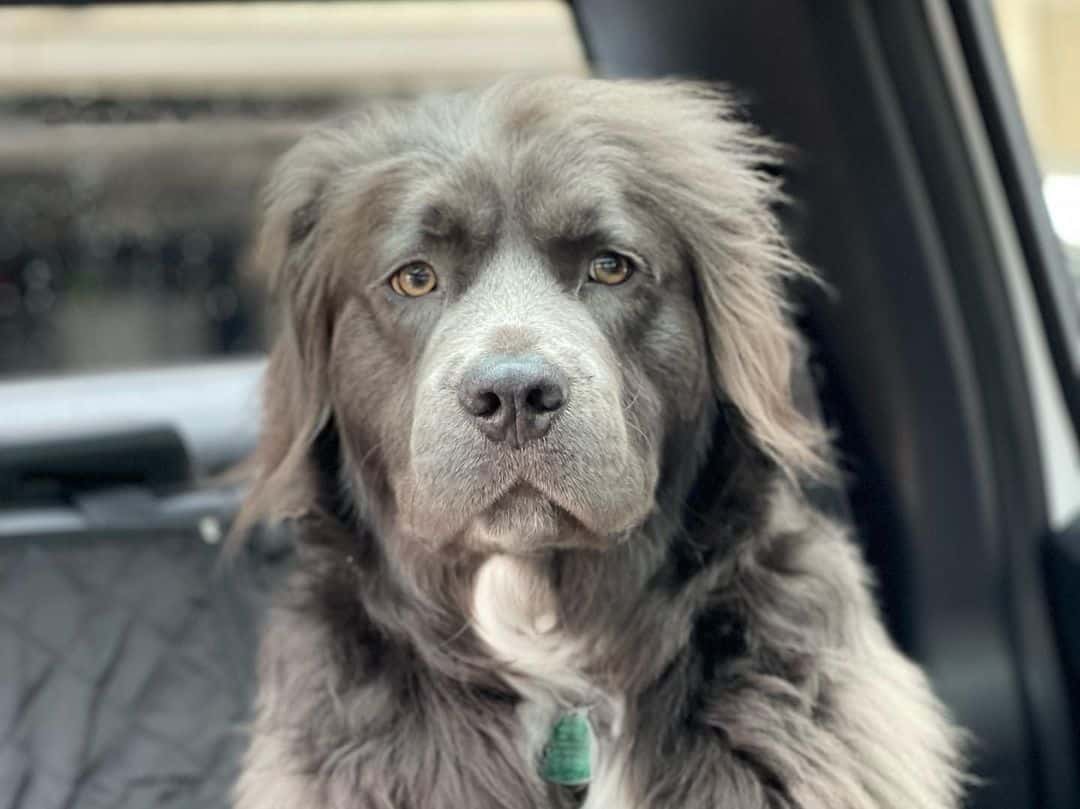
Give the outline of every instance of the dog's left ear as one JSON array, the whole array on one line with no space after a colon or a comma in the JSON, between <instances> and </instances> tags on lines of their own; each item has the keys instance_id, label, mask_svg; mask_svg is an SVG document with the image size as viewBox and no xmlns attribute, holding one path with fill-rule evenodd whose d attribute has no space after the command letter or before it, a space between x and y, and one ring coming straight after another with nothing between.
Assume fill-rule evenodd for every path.
<instances>
[{"instance_id":1,"label":"dog's left ear","mask_svg":"<svg viewBox=\"0 0 1080 809\"><path fill-rule=\"evenodd\" d=\"M705 267L698 279L718 395L735 406L760 449L792 480L826 477L830 472L825 431L797 408L793 394L793 365L798 337L789 322L776 267L767 263L787 260L780 255L757 256L764 264L699 245L697 250L699 266ZM723 274L714 269L718 261L727 269Z\"/></svg>"},{"instance_id":2,"label":"dog's left ear","mask_svg":"<svg viewBox=\"0 0 1080 809\"><path fill-rule=\"evenodd\" d=\"M831 472L826 433L820 424L798 410L793 393L793 365L799 338L791 323L785 281L795 277L813 277L813 273L789 250L773 208L780 199L779 181L764 168L779 161L780 149L734 117L726 97L690 84L669 93L667 103L676 109L672 131L684 133L689 143L668 163L679 196L674 209L681 211L679 224L694 267L718 395L735 406L757 446L792 480L827 477Z\"/></svg>"}]
</instances>

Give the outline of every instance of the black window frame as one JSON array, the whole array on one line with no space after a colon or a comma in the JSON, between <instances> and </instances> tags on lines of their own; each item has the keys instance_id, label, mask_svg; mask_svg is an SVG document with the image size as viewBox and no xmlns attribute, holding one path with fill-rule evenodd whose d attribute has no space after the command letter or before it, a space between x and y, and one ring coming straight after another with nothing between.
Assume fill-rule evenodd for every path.
<instances>
[{"instance_id":1,"label":"black window frame","mask_svg":"<svg viewBox=\"0 0 1080 809\"><path fill-rule=\"evenodd\" d=\"M972 0L951 0L950 5L980 110L1030 275L1045 332L1074 430L1080 435L1080 311L1075 280L1071 276L1064 244L1054 230L1042 191L1042 172L1034 146L1029 135L995 17L989 3Z\"/></svg>"}]
</instances>

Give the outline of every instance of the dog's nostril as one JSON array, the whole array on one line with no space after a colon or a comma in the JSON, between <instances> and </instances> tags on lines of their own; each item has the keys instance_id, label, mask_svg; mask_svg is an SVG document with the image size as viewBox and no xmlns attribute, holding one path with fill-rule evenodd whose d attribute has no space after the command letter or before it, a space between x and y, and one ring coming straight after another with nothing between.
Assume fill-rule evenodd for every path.
<instances>
[{"instance_id":1,"label":"dog's nostril","mask_svg":"<svg viewBox=\"0 0 1080 809\"><path fill-rule=\"evenodd\" d=\"M485 417L493 415L498 411L501 405L500 398L493 392L485 392L475 396L475 407L471 408L471 412L478 417Z\"/></svg>"},{"instance_id":2,"label":"dog's nostril","mask_svg":"<svg viewBox=\"0 0 1080 809\"><path fill-rule=\"evenodd\" d=\"M497 416L503 408L503 403L498 393L494 392L488 385L465 384L459 394L459 399L464 410L472 416L483 419Z\"/></svg>"},{"instance_id":3,"label":"dog's nostril","mask_svg":"<svg viewBox=\"0 0 1080 809\"><path fill-rule=\"evenodd\" d=\"M551 384L534 387L528 391L525 400L526 406L537 413L549 413L557 410L562 407L564 399L563 389L558 384Z\"/></svg>"}]
</instances>

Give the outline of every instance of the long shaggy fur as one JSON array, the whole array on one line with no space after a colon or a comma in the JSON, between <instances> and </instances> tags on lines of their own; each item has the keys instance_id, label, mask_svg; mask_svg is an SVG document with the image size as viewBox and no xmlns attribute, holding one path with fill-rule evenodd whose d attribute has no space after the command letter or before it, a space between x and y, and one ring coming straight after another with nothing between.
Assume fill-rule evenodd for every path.
<instances>
[{"instance_id":1,"label":"long shaggy fur","mask_svg":"<svg viewBox=\"0 0 1080 809\"><path fill-rule=\"evenodd\" d=\"M784 280L806 272L787 248L771 209L779 190L761 166L775 161L776 149L736 117L724 96L692 84L555 80L503 82L487 90L371 109L313 133L284 158L268 190L258 254L287 315L265 380L266 420L242 527L259 518L293 518L298 531L298 566L270 619L262 648L257 719L236 797L236 809L533 809L583 806L587 809L953 809L962 799L958 738L919 669L898 652L882 627L865 565L844 531L809 506L799 484L830 473L824 434L795 408L790 387L795 342L783 295ZM527 343L562 363L574 388L571 405L540 444L514 454L484 445L447 399L450 382L475 352ZM439 233L472 232L457 288L447 281L442 298L404 308L372 281L413 220L435 218ZM587 242L595 229L610 241L642 243L649 275L621 292L572 286L543 245ZM587 791L545 784L536 761L551 723L566 709L587 710L599 743L595 773ZM521 532L476 514L506 502ZM513 500L517 480L526 480L552 503ZM566 532L521 546L530 526L551 524Z\"/></svg>"}]
</instances>

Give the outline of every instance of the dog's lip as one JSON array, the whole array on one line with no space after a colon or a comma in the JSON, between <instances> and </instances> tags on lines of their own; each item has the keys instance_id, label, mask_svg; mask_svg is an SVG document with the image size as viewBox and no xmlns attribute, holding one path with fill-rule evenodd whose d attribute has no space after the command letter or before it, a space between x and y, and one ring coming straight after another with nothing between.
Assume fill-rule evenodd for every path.
<instances>
[{"instance_id":1,"label":"dog's lip","mask_svg":"<svg viewBox=\"0 0 1080 809\"><path fill-rule=\"evenodd\" d=\"M488 513L505 509L511 508L514 501L529 500L538 501L550 504L559 513L563 512L572 517L560 504L536 487L525 481L517 481L495 498L481 512Z\"/></svg>"},{"instance_id":2,"label":"dog's lip","mask_svg":"<svg viewBox=\"0 0 1080 809\"><path fill-rule=\"evenodd\" d=\"M586 523L539 488L526 482L515 483L478 515L482 519L496 519L500 511L515 509L515 501L526 500L540 502L551 508L550 517L551 533L544 532L531 536L528 541L512 549L500 546L499 553L510 552L531 555L548 552L559 548L604 547L604 537L589 529Z\"/></svg>"},{"instance_id":3,"label":"dog's lip","mask_svg":"<svg viewBox=\"0 0 1080 809\"><path fill-rule=\"evenodd\" d=\"M643 522L652 507L651 497L648 506L643 512L636 503L629 504L632 513L624 509L615 514L608 510L593 511L591 502L580 502L559 479L549 481L545 475L537 475L535 468L502 469L473 482L472 491L455 490L456 498L449 498L445 508L440 508L439 500L426 501L413 495L398 501L410 530L418 536L436 539L440 537L463 536L477 524L507 516L500 513L504 508L513 509L515 500L532 500L544 503L552 509L559 525L559 534L576 535L574 546L579 546L581 537L590 537L592 542L606 546ZM406 492L422 490L428 483L414 473Z\"/></svg>"},{"instance_id":4,"label":"dog's lip","mask_svg":"<svg viewBox=\"0 0 1080 809\"><path fill-rule=\"evenodd\" d=\"M511 499L533 499L545 502L552 506L560 520L568 521L572 527L591 531L587 522L570 508L563 504L560 499L549 494L536 485L526 480L522 479L516 481L512 484L489 505L483 511L490 512L499 508L500 504Z\"/></svg>"}]
</instances>

